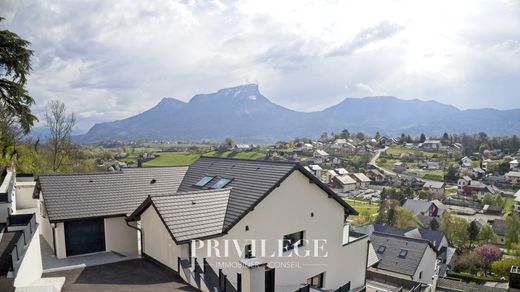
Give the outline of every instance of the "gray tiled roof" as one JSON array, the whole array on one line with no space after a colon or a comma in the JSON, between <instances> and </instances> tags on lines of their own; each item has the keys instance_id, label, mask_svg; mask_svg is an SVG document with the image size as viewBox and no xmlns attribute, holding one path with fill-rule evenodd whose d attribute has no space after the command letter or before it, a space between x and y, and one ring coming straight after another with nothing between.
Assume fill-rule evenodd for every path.
<instances>
[{"instance_id":1,"label":"gray tiled roof","mask_svg":"<svg viewBox=\"0 0 520 292\"><path fill-rule=\"evenodd\" d=\"M151 200L161 218L177 242L179 242L221 234L223 230L224 220L230 192L229 188L214 190L201 190L193 192L177 193L173 195L151 196Z\"/></svg>"},{"instance_id":2,"label":"gray tiled roof","mask_svg":"<svg viewBox=\"0 0 520 292\"><path fill-rule=\"evenodd\" d=\"M205 188L211 187L220 177L233 179L228 185L232 190L229 198L229 202L224 225L224 229L228 230L239 220L244 216L262 199L273 190L289 175L295 170L299 169L301 171L318 184L322 184L295 162L281 162L254 160L228 159L209 157L202 157L190 166L179 188L180 192L200 190L202 188L194 186L201 178L207 175L216 177L207 184ZM330 195L346 208L350 210L351 214L355 212L352 208L331 191ZM321 187L328 189L325 185Z\"/></svg>"},{"instance_id":3,"label":"gray tiled roof","mask_svg":"<svg viewBox=\"0 0 520 292\"><path fill-rule=\"evenodd\" d=\"M152 167L150 168L126 168L119 172L101 173L63 174L43 175L39 176L39 186L42 191L47 212L51 221L58 221L70 219L120 215L126 215L132 213L145 199L148 195L152 195L176 192L188 167Z\"/></svg>"},{"instance_id":4,"label":"gray tiled roof","mask_svg":"<svg viewBox=\"0 0 520 292\"><path fill-rule=\"evenodd\" d=\"M431 248L428 241L389 234L375 232L369 237L376 251L376 253L380 245L384 245L386 248L383 254L377 253L379 260L377 268L407 275L414 275L427 248ZM402 248L408 250L406 257L402 258L398 256Z\"/></svg>"}]
</instances>

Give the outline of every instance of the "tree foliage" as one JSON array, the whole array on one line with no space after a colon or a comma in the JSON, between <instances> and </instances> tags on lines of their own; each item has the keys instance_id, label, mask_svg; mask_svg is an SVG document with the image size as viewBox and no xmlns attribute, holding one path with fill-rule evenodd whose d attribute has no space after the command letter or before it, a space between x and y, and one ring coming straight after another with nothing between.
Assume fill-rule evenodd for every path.
<instances>
[{"instance_id":1,"label":"tree foliage","mask_svg":"<svg viewBox=\"0 0 520 292\"><path fill-rule=\"evenodd\" d=\"M397 227L401 228L410 227L419 227L419 226L416 220L415 214L411 211L405 208L400 207L396 207L395 210L396 216L394 226Z\"/></svg>"},{"instance_id":2,"label":"tree foliage","mask_svg":"<svg viewBox=\"0 0 520 292\"><path fill-rule=\"evenodd\" d=\"M441 222L441 229L446 235L451 245L459 249L463 249L467 247L469 242L469 236L468 232L469 224L465 219L458 217L452 216L447 212L445 212L442 217Z\"/></svg>"},{"instance_id":3,"label":"tree foliage","mask_svg":"<svg viewBox=\"0 0 520 292\"><path fill-rule=\"evenodd\" d=\"M502 253L498 247L494 245L489 244L486 244L478 246L472 251L475 253L481 257L482 257L484 265L486 268L490 266L492 262L498 260L502 257Z\"/></svg>"},{"instance_id":4,"label":"tree foliage","mask_svg":"<svg viewBox=\"0 0 520 292\"><path fill-rule=\"evenodd\" d=\"M516 212L513 212L506 218L505 223L505 243L507 247L509 247L513 244L519 243L519 240L518 233L520 229L520 219Z\"/></svg>"},{"instance_id":5,"label":"tree foliage","mask_svg":"<svg viewBox=\"0 0 520 292\"><path fill-rule=\"evenodd\" d=\"M496 242L497 238L497 237L492 228L492 227L487 224L486 223L481 229L478 235L478 240L483 243L489 243Z\"/></svg>"},{"instance_id":6,"label":"tree foliage","mask_svg":"<svg viewBox=\"0 0 520 292\"><path fill-rule=\"evenodd\" d=\"M34 99L30 96L25 88L27 77L31 69L30 63L30 59L34 52L29 49L30 43L24 40L14 33L7 30L0 30L0 109L18 122L26 135L29 132L30 128L37 119L32 113L30 107L34 103ZM0 16L0 21L4 20Z\"/></svg>"},{"instance_id":7,"label":"tree foliage","mask_svg":"<svg viewBox=\"0 0 520 292\"><path fill-rule=\"evenodd\" d=\"M504 258L504 259L496 261L491 264L491 271L495 273L500 276L506 277L508 276L511 269L511 266L520 266L520 258Z\"/></svg>"}]
</instances>

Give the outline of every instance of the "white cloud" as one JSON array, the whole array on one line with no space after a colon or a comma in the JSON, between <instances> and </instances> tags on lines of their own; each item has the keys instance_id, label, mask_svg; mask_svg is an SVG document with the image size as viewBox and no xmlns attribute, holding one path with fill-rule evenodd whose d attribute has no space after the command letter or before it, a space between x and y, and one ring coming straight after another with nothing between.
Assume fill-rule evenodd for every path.
<instances>
[{"instance_id":1,"label":"white cloud","mask_svg":"<svg viewBox=\"0 0 520 292\"><path fill-rule=\"evenodd\" d=\"M64 100L69 108L79 114L79 128L85 130L95 122L115 120L140 112L152 106L165 96L188 100L192 95L249 82L259 82L261 91L272 100L290 108L308 111L322 109L347 97L360 97L368 95L393 95L405 98L433 99L465 108L479 107L520 108L520 20L520 4L516 1L467 0L463 1L325 1L311 0L289 1L198 1L91 1L12 0L1 2L0 7L7 19L2 25L31 41L35 54L29 89L38 102L34 112L41 113L48 99Z\"/></svg>"}]
</instances>

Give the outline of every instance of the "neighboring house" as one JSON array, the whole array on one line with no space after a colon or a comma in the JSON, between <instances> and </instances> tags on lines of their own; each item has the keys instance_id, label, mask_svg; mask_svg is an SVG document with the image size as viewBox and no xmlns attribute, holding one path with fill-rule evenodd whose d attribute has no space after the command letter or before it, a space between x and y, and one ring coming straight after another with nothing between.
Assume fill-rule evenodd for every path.
<instances>
[{"instance_id":1,"label":"neighboring house","mask_svg":"<svg viewBox=\"0 0 520 292\"><path fill-rule=\"evenodd\" d=\"M434 217L426 215L419 214L417 215L416 216L416 220L419 225L424 228L431 228L432 221L436 221L438 227L439 225L440 227L440 218L438 217Z\"/></svg>"},{"instance_id":2,"label":"neighboring house","mask_svg":"<svg viewBox=\"0 0 520 292\"><path fill-rule=\"evenodd\" d=\"M499 217L502 213L503 208L501 206L493 205L489 205L485 204L482 210L483 213L493 215L499 215Z\"/></svg>"},{"instance_id":3,"label":"neighboring house","mask_svg":"<svg viewBox=\"0 0 520 292\"><path fill-rule=\"evenodd\" d=\"M361 173L354 173L350 176L354 179L355 179L360 189L367 189L371 182L370 178L368 178L365 174Z\"/></svg>"},{"instance_id":4,"label":"neighboring house","mask_svg":"<svg viewBox=\"0 0 520 292\"><path fill-rule=\"evenodd\" d=\"M393 169L397 172L404 172L406 170L406 166L404 162L398 161L393 164Z\"/></svg>"},{"instance_id":5,"label":"neighboring house","mask_svg":"<svg viewBox=\"0 0 520 292\"><path fill-rule=\"evenodd\" d=\"M327 158L329 155L326 151L318 149L318 150L315 151L314 156L316 157Z\"/></svg>"},{"instance_id":6,"label":"neighboring house","mask_svg":"<svg viewBox=\"0 0 520 292\"><path fill-rule=\"evenodd\" d=\"M497 237L497 243L501 243L501 244L505 243L505 220L500 219L496 219L492 222L491 226L493 230Z\"/></svg>"},{"instance_id":7,"label":"neighboring house","mask_svg":"<svg viewBox=\"0 0 520 292\"><path fill-rule=\"evenodd\" d=\"M246 144L235 144L232 150L236 152L247 151L251 150L253 148L250 145Z\"/></svg>"},{"instance_id":8,"label":"neighboring house","mask_svg":"<svg viewBox=\"0 0 520 292\"><path fill-rule=\"evenodd\" d=\"M428 181L426 182L425 182L423 186L423 190L424 190L431 194L435 197L437 198L441 198L444 194L445 190L445 184L444 182Z\"/></svg>"},{"instance_id":9,"label":"neighboring house","mask_svg":"<svg viewBox=\"0 0 520 292\"><path fill-rule=\"evenodd\" d=\"M510 169L513 170L517 169L519 166L519 162L516 158L515 160L513 160L509 162L510 166Z\"/></svg>"},{"instance_id":10,"label":"neighboring house","mask_svg":"<svg viewBox=\"0 0 520 292\"><path fill-rule=\"evenodd\" d=\"M373 266L368 269L368 279L383 279L387 282L400 284L404 278L405 280L427 284L432 284L437 267L437 255L433 245L427 240L419 239L398 235L386 233L373 232L369 238L376 252L379 261Z\"/></svg>"},{"instance_id":11,"label":"neighboring house","mask_svg":"<svg viewBox=\"0 0 520 292\"><path fill-rule=\"evenodd\" d=\"M148 195L176 192L188 168L184 167L154 167L152 168L128 168L118 172L103 173L60 174L40 175L37 186L41 205L40 209L42 234L45 240L59 259L82 254L105 251L113 251L128 256L134 256L138 255L137 229L133 226L128 226L125 218L135 210Z\"/></svg>"},{"instance_id":12,"label":"neighboring house","mask_svg":"<svg viewBox=\"0 0 520 292\"><path fill-rule=\"evenodd\" d=\"M486 173L484 170L479 167L473 167L471 171L471 176L474 178L478 179L483 177Z\"/></svg>"},{"instance_id":13,"label":"neighboring house","mask_svg":"<svg viewBox=\"0 0 520 292\"><path fill-rule=\"evenodd\" d=\"M471 168L473 166L473 162L469 157L465 156L466 157L461 158L461 167L466 168Z\"/></svg>"},{"instance_id":14,"label":"neighboring house","mask_svg":"<svg viewBox=\"0 0 520 292\"><path fill-rule=\"evenodd\" d=\"M463 187L463 194L468 196L471 195L476 195L479 200L481 200L485 194L485 193L489 193L493 195L497 194L496 193L496 189L494 187L490 186L487 185L479 181L472 180L469 184Z\"/></svg>"},{"instance_id":15,"label":"neighboring house","mask_svg":"<svg viewBox=\"0 0 520 292\"><path fill-rule=\"evenodd\" d=\"M333 186L336 188L341 188L343 192L346 192L355 190L357 186L357 181L350 176L348 175L335 175L333 178Z\"/></svg>"},{"instance_id":16,"label":"neighboring house","mask_svg":"<svg viewBox=\"0 0 520 292\"><path fill-rule=\"evenodd\" d=\"M385 181L385 175L380 172L379 170L375 169L369 169L365 174L368 178L375 182L381 183Z\"/></svg>"},{"instance_id":17,"label":"neighboring house","mask_svg":"<svg viewBox=\"0 0 520 292\"><path fill-rule=\"evenodd\" d=\"M467 176L462 176L464 177L459 178L457 182L457 191L460 195L461 194L464 192L463 188L471 183L472 180L471 177Z\"/></svg>"},{"instance_id":18,"label":"neighboring house","mask_svg":"<svg viewBox=\"0 0 520 292\"><path fill-rule=\"evenodd\" d=\"M322 170L323 170L319 165L315 164L314 165L310 165L305 167L305 169L311 173L316 177L319 179L321 179L322 174Z\"/></svg>"},{"instance_id":19,"label":"neighboring house","mask_svg":"<svg viewBox=\"0 0 520 292\"><path fill-rule=\"evenodd\" d=\"M450 247L446 236L442 231L432 230L428 228L415 228L411 227L405 228L399 228L378 224L374 224L372 228L375 232L386 233L429 241L437 254L439 268L437 271L439 276L444 277L447 271L451 269L454 256L456 249L452 247Z\"/></svg>"},{"instance_id":20,"label":"neighboring house","mask_svg":"<svg viewBox=\"0 0 520 292\"><path fill-rule=\"evenodd\" d=\"M299 261L299 268L276 267L274 279L277 291L293 291L302 287L301 283L309 283L315 289L334 290L349 282L352 290L363 289L365 284L365 270L369 248L367 235L350 232L349 225L344 226L344 216L358 213L318 179L297 163L230 159L202 157L189 167L177 191L170 193L157 193L146 198L127 220L140 222L143 236L143 254L178 272L180 263L187 263L192 255L196 263L208 262L204 269L217 271L217 263L232 284L236 285L239 272L244 286L254 280L261 286L243 291L263 291L266 271L270 270L269 262L287 262L287 258L278 256L263 258L258 256L260 248L252 249L252 239L265 239L265 254L269 255L278 250L278 241L282 242L286 254L297 248L300 253L312 249L312 239L327 239L327 257L291 257L290 262ZM196 244L210 244L222 247L227 240L237 240L238 244L247 253L241 254L232 247L226 257L210 256L205 248L190 250L191 240L197 240ZM302 245L295 244L299 239L311 241Z\"/></svg>"},{"instance_id":21,"label":"neighboring house","mask_svg":"<svg viewBox=\"0 0 520 292\"><path fill-rule=\"evenodd\" d=\"M422 143L422 148L425 150L435 151L439 151L441 147L441 142L438 140L426 140L426 141Z\"/></svg>"},{"instance_id":22,"label":"neighboring house","mask_svg":"<svg viewBox=\"0 0 520 292\"><path fill-rule=\"evenodd\" d=\"M520 183L520 171L510 171L504 175L507 181L508 181L513 184L517 184Z\"/></svg>"},{"instance_id":23,"label":"neighboring house","mask_svg":"<svg viewBox=\"0 0 520 292\"><path fill-rule=\"evenodd\" d=\"M444 213L447 209L446 206L437 200L428 201L424 200L419 200L409 199L404 203L403 207L411 211L416 215L424 215L432 217L441 218Z\"/></svg>"}]
</instances>

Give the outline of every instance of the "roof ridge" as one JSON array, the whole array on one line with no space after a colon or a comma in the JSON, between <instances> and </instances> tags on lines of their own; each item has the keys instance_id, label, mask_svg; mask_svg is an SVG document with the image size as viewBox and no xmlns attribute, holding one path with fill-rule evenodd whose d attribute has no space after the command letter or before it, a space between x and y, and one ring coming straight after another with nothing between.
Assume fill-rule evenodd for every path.
<instances>
[{"instance_id":1,"label":"roof ridge","mask_svg":"<svg viewBox=\"0 0 520 292\"><path fill-rule=\"evenodd\" d=\"M96 171L88 172L82 172L60 173L45 173L38 175L38 177L45 176L64 176L85 175L91 175L112 174L121 174L125 172L125 171L142 170L150 169L165 168L171 169L174 168L186 168L190 166L155 166L147 167L149 166L145 167L136 167L122 168L121 170L117 171L104 171L94 172Z\"/></svg>"},{"instance_id":2,"label":"roof ridge","mask_svg":"<svg viewBox=\"0 0 520 292\"><path fill-rule=\"evenodd\" d=\"M430 244L430 241L425 239L421 239L410 237L408 237L404 235L400 235L389 233L377 231L374 231L373 234L387 235L394 237L395 237L408 240L417 241L428 244Z\"/></svg>"}]
</instances>

